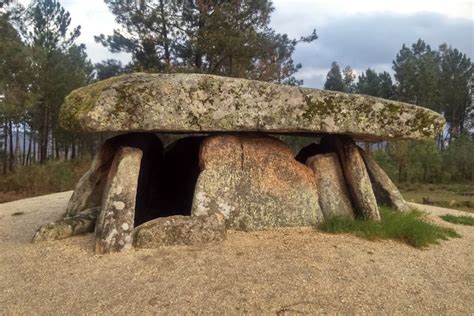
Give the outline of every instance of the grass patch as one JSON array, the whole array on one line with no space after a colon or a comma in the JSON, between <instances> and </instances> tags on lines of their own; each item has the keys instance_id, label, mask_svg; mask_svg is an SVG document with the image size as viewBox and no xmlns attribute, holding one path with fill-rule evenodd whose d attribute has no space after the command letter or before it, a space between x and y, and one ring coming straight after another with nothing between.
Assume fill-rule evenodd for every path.
<instances>
[{"instance_id":1,"label":"grass patch","mask_svg":"<svg viewBox=\"0 0 474 316\"><path fill-rule=\"evenodd\" d=\"M474 217L468 216L457 216L451 215L447 214L449 215L444 215L440 216L442 219L448 222L456 224L468 225L469 226L474 226Z\"/></svg>"},{"instance_id":2,"label":"grass patch","mask_svg":"<svg viewBox=\"0 0 474 316\"><path fill-rule=\"evenodd\" d=\"M421 248L426 247L432 244L438 244L440 240L446 240L449 238L460 237L455 230L426 222L423 213L415 210L407 213L403 213L397 212L385 207L380 208L381 221L377 222L369 220L354 220L350 218L337 216L325 221L317 227L321 230L330 233L349 233L370 240L388 239L397 240L405 243L416 248Z\"/></svg>"}]
</instances>

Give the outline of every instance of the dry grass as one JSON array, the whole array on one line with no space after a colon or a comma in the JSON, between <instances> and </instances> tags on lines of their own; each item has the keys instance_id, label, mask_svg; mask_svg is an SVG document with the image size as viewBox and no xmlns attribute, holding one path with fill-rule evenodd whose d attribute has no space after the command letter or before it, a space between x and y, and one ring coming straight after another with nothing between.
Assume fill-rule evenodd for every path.
<instances>
[{"instance_id":1,"label":"dry grass","mask_svg":"<svg viewBox=\"0 0 474 316\"><path fill-rule=\"evenodd\" d=\"M426 204L455 209L468 212L474 213L474 184L470 183L464 184L426 184L400 185L400 190L407 201L417 203ZM425 198L425 203L422 202Z\"/></svg>"},{"instance_id":2,"label":"dry grass","mask_svg":"<svg viewBox=\"0 0 474 316\"><path fill-rule=\"evenodd\" d=\"M52 193L65 191L73 189L79 178L83 175L90 165L90 161L50 161L43 165L37 164L18 168L16 172L0 177L0 203Z\"/></svg>"}]
</instances>

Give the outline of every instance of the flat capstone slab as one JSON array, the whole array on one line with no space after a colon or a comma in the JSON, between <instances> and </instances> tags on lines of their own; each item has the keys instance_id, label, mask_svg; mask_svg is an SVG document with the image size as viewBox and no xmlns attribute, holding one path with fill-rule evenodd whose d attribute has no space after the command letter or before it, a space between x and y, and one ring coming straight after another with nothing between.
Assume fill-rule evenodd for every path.
<instances>
[{"instance_id":1,"label":"flat capstone slab","mask_svg":"<svg viewBox=\"0 0 474 316\"><path fill-rule=\"evenodd\" d=\"M152 74L136 73L111 78L73 91L66 99L60 114L62 126L69 130L96 132L130 132L137 131L199 133L216 132L254 132L300 134L319 134L324 133L348 135L357 140L374 141L393 139L433 139L443 128L445 121L441 115L428 109L405 103L368 96L283 85L243 79L197 74Z\"/></svg>"}]
</instances>

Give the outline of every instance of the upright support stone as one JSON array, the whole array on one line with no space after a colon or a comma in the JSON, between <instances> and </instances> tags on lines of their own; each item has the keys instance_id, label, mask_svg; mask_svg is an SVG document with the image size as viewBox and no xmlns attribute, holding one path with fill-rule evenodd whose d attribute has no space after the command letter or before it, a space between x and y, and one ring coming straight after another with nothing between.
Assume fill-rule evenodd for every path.
<instances>
[{"instance_id":1,"label":"upright support stone","mask_svg":"<svg viewBox=\"0 0 474 316\"><path fill-rule=\"evenodd\" d=\"M137 189L142 153L141 149L126 147L121 147L117 152L112 163L104 191L104 196L102 201L101 210L95 229L96 240L95 245L95 250L96 254L125 251L132 248L133 239L134 219Z\"/></svg>"},{"instance_id":2,"label":"upright support stone","mask_svg":"<svg viewBox=\"0 0 474 316\"><path fill-rule=\"evenodd\" d=\"M309 168L313 170L316 182L316 186L318 189L319 203L325 219L328 219L335 216L343 216L354 217L354 213L342 170L342 168L336 153L329 153L327 154L320 154L310 157L306 163Z\"/></svg>"},{"instance_id":3,"label":"upright support stone","mask_svg":"<svg viewBox=\"0 0 474 316\"><path fill-rule=\"evenodd\" d=\"M342 165L345 179L348 186L352 201L358 215L366 219L370 219L378 221L380 220L380 216L377 203L366 167L357 146L351 138L346 136L324 136L321 142L325 145L331 145L335 147Z\"/></svg>"},{"instance_id":4,"label":"upright support stone","mask_svg":"<svg viewBox=\"0 0 474 316\"><path fill-rule=\"evenodd\" d=\"M201 145L200 158L200 165L202 169L197 181L192 210L192 216L209 215L220 212L225 216L227 227L246 231L267 229L279 227L289 227L308 226L323 221L323 216L319 206L317 189L312 171L306 166L296 161L292 150L284 143L271 137L251 136L220 135L207 138Z\"/></svg>"},{"instance_id":5,"label":"upright support stone","mask_svg":"<svg viewBox=\"0 0 474 316\"><path fill-rule=\"evenodd\" d=\"M66 217L72 217L77 215L83 211L91 208L100 206L104 187L107 177L116 149L110 141L106 141L100 148L99 151L94 158L90 168L79 180L69 201L66 210Z\"/></svg>"},{"instance_id":6,"label":"upright support stone","mask_svg":"<svg viewBox=\"0 0 474 316\"><path fill-rule=\"evenodd\" d=\"M406 202L398 189L381 167L377 163L371 156L366 153L363 149L359 148L359 151L364 160L366 166L371 180L376 199L379 204L387 205L397 210L402 212L406 212L410 210L409 206Z\"/></svg>"},{"instance_id":7,"label":"upright support stone","mask_svg":"<svg viewBox=\"0 0 474 316\"><path fill-rule=\"evenodd\" d=\"M119 147L129 147L138 148L143 151L142 167L144 170L140 176L140 183L144 186L149 186L151 181L157 178L156 171L156 166L161 163L163 147L160 139L151 133L129 133L110 138L102 144L89 169L81 178L76 186L67 206L65 217L72 217L87 209L100 206L105 185L109 171L111 165L115 154ZM139 197L140 203L144 204L137 207L147 208L151 196L155 192L149 192L146 190L142 190L141 194L144 195Z\"/></svg>"}]
</instances>

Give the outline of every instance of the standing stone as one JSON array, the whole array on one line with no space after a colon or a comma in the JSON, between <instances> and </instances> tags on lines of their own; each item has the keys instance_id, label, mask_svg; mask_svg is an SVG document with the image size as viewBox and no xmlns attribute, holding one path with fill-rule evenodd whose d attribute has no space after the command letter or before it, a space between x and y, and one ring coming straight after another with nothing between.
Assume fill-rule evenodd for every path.
<instances>
[{"instance_id":1,"label":"standing stone","mask_svg":"<svg viewBox=\"0 0 474 316\"><path fill-rule=\"evenodd\" d=\"M102 144L89 169L81 178L76 186L67 206L66 213L66 217L72 217L87 209L100 206L102 199L105 184L107 180L108 173L116 152L121 147L128 147L139 148L143 153L143 157L141 165L141 170L139 182L141 186L146 187L153 186L152 183L157 177L157 168L161 163L163 151L163 146L159 138L152 133L129 133L110 138ZM150 192L146 190L139 190L139 195L138 199L140 202L139 209L148 209L152 195L156 192Z\"/></svg>"},{"instance_id":2,"label":"standing stone","mask_svg":"<svg viewBox=\"0 0 474 316\"><path fill-rule=\"evenodd\" d=\"M306 163L308 167L312 169L314 173L319 196L319 204L325 219L328 219L335 216L344 216L354 218L354 211L352 207L344 177L339 160L336 153L329 153L327 154L320 154L309 158Z\"/></svg>"},{"instance_id":3,"label":"standing stone","mask_svg":"<svg viewBox=\"0 0 474 316\"><path fill-rule=\"evenodd\" d=\"M378 221L380 220L380 216L376 200L368 173L365 165L357 146L352 139L346 136L324 136L321 142L326 145L332 145L336 150L342 165L345 179L348 186L352 201L358 215L366 219Z\"/></svg>"},{"instance_id":4,"label":"standing stone","mask_svg":"<svg viewBox=\"0 0 474 316\"><path fill-rule=\"evenodd\" d=\"M96 254L125 251L132 248L135 210L138 180L142 155L141 149L126 147L121 147L117 152L112 163L105 187L101 208L101 212L97 221L95 230L96 238L95 250Z\"/></svg>"},{"instance_id":5,"label":"standing stone","mask_svg":"<svg viewBox=\"0 0 474 316\"><path fill-rule=\"evenodd\" d=\"M90 168L79 180L69 201L66 210L66 217L72 217L87 209L100 206L104 187L107 177L116 149L110 141L106 141L100 148L99 151L94 158Z\"/></svg>"},{"instance_id":6,"label":"standing stone","mask_svg":"<svg viewBox=\"0 0 474 316\"><path fill-rule=\"evenodd\" d=\"M257 230L277 227L296 226L308 226L322 221L323 217L319 206L317 190L313 173L309 168L294 159L294 155L290 148L282 142L271 137L222 135L210 137L203 141L200 153L200 164L202 171L197 181L192 211L193 216L208 215L220 212L225 216L228 227L240 230Z\"/></svg>"},{"instance_id":7,"label":"standing stone","mask_svg":"<svg viewBox=\"0 0 474 316\"><path fill-rule=\"evenodd\" d=\"M381 167L377 163L371 156L366 153L363 149L359 148L359 151L364 160L366 166L370 177L377 202L380 204L389 206L399 211L404 212L408 212L410 209L409 205L406 202L398 189Z\"/></svg>"},{"instance_id":8,"label":"standing stone","mask_svg":"<svg viewBox=\"0 0 474 316\"><path fill-rule=\"evenodd\" d=\"M209 216L182 216L178 215L159 218L145 223L135 228L134 237L134 246L138 248L154 248L162 246L179 245L199 245L211 242L224 240L226 235L225 218L221 213L216 213Z\"/></svg>"}]
</instances>

